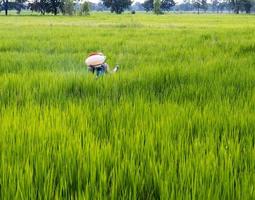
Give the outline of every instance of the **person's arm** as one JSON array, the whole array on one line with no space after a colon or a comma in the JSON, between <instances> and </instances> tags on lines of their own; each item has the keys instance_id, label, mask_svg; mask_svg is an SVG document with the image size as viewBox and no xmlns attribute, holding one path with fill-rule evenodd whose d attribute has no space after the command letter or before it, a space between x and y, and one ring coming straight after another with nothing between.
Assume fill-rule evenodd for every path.
<instances>
[{"instance_id":1,"label":"person's arm","mask_svg":"<svg viewBox=\"0 0 255 200\"><path fill-rule=\"evenodd\" d=\"M106 63L104 63L103 66L104 68L106 73L109 73L110 72L109 65Z\"/></svg>"},{"instance_id":2,"label":"person's arm","mask_svg":"<svg viewBox=\"0 0 255 200\"><path fill-rule=\"evenodd\" d=\"M88 71L92 72L94 74L95 71L95 67L91 66L88 66Z\"/></svg>"},{"instance_id":3,"label":"person's arm","mask_svg":"<svg viewBox=\"0 0 255 200\"><path fill-rule=\"evenodd\" d=\"M115 66L111 71L109 66L106 62L105 64L104 62L105 72L108 73L112 74L118 71L119 67L120 66L116 65Z\"/></svg>"}]
</instances>

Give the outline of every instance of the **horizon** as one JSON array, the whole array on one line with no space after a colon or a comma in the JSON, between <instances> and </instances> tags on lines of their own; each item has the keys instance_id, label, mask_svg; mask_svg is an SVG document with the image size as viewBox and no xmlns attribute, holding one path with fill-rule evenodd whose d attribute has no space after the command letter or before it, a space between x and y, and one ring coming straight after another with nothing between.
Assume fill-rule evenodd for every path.
<instances>
[{"instance_id":1,"label":"horizon","mask_svg":"<svg viewBox=\"0 0 255 200\"><path fill-rule=\"evenodd\" d=\"M98 3L102 0L89 0L89 1L94 3ZM142 3L146 0L137 0L133 1L133 3L138 2ZM175 1L178 5L179 3L183 3L183 0L175 0Z\"/></svg>"}]
</instances>

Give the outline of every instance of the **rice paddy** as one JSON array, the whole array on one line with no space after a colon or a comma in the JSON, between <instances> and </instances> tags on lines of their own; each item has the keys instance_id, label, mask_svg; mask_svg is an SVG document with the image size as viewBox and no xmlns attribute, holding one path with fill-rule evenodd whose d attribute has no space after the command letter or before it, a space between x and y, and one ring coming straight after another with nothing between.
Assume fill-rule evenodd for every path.
<instances>
[{"instance_id":1,"label":"rice paddy","mask_svg":"<svg viewBox=\"0 0 255 200\"><path fill-rule=\"evenodd\" d=\"M148 14L120 15L94 13L89 17L39 16L0 16L0 199L214 199L255 199L255 194L255 15L182 15L172 14L157 16ZM120 64L120 71L113 75L107 75L98 79L87 71L84 60L90 51L102 51L107 56L109 65Z\"/></svg>"}]
</instances>

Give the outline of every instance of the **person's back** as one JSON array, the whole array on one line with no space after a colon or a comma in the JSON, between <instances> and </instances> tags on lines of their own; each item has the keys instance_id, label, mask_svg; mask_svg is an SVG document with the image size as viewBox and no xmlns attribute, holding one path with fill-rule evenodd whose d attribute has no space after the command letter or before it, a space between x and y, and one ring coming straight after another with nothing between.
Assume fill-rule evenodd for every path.
<instances>
[{"instance_id":1,"label":"person's back","mask_svg":"<svg viewBox=\"0 0 255 200\"><path fill-rule=\"evenodd\" d=\"M88 57L86 58L85 62L88 67L88 71L92 72L94 74L96 71L96 75L97 77L102 76L107 73L114 73L118 71L119 67L117 64L114 69L111 72L109 69L109 65L105 62L106 60L106 56L104 56L104 54L100 52L92 52L94 53L90 53Z\"/></svg>"}]
</instances>

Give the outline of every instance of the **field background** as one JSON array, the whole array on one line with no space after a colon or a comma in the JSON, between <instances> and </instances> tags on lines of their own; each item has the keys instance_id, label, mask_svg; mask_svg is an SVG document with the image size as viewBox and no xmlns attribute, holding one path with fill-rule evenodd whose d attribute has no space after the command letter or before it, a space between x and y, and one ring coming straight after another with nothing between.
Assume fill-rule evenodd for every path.
<instances>
[{"instance_id":1,"label":"field background","mask_svg":"<svg viewBox=\"0 0 255 200\"><path fill-rule=\"evenodd\" d=\"M0 199L155 199L255 199L255 16L213 15L166 15L158 16L142 14L132 15L93 14L88 17L38 16L18 16L0 17ZM118 74L97 79L87 72L84 62L85 56L92 51L101 51L106 54L110 65L119 64L121 68Z\"/></svg>"}]
</instances>

